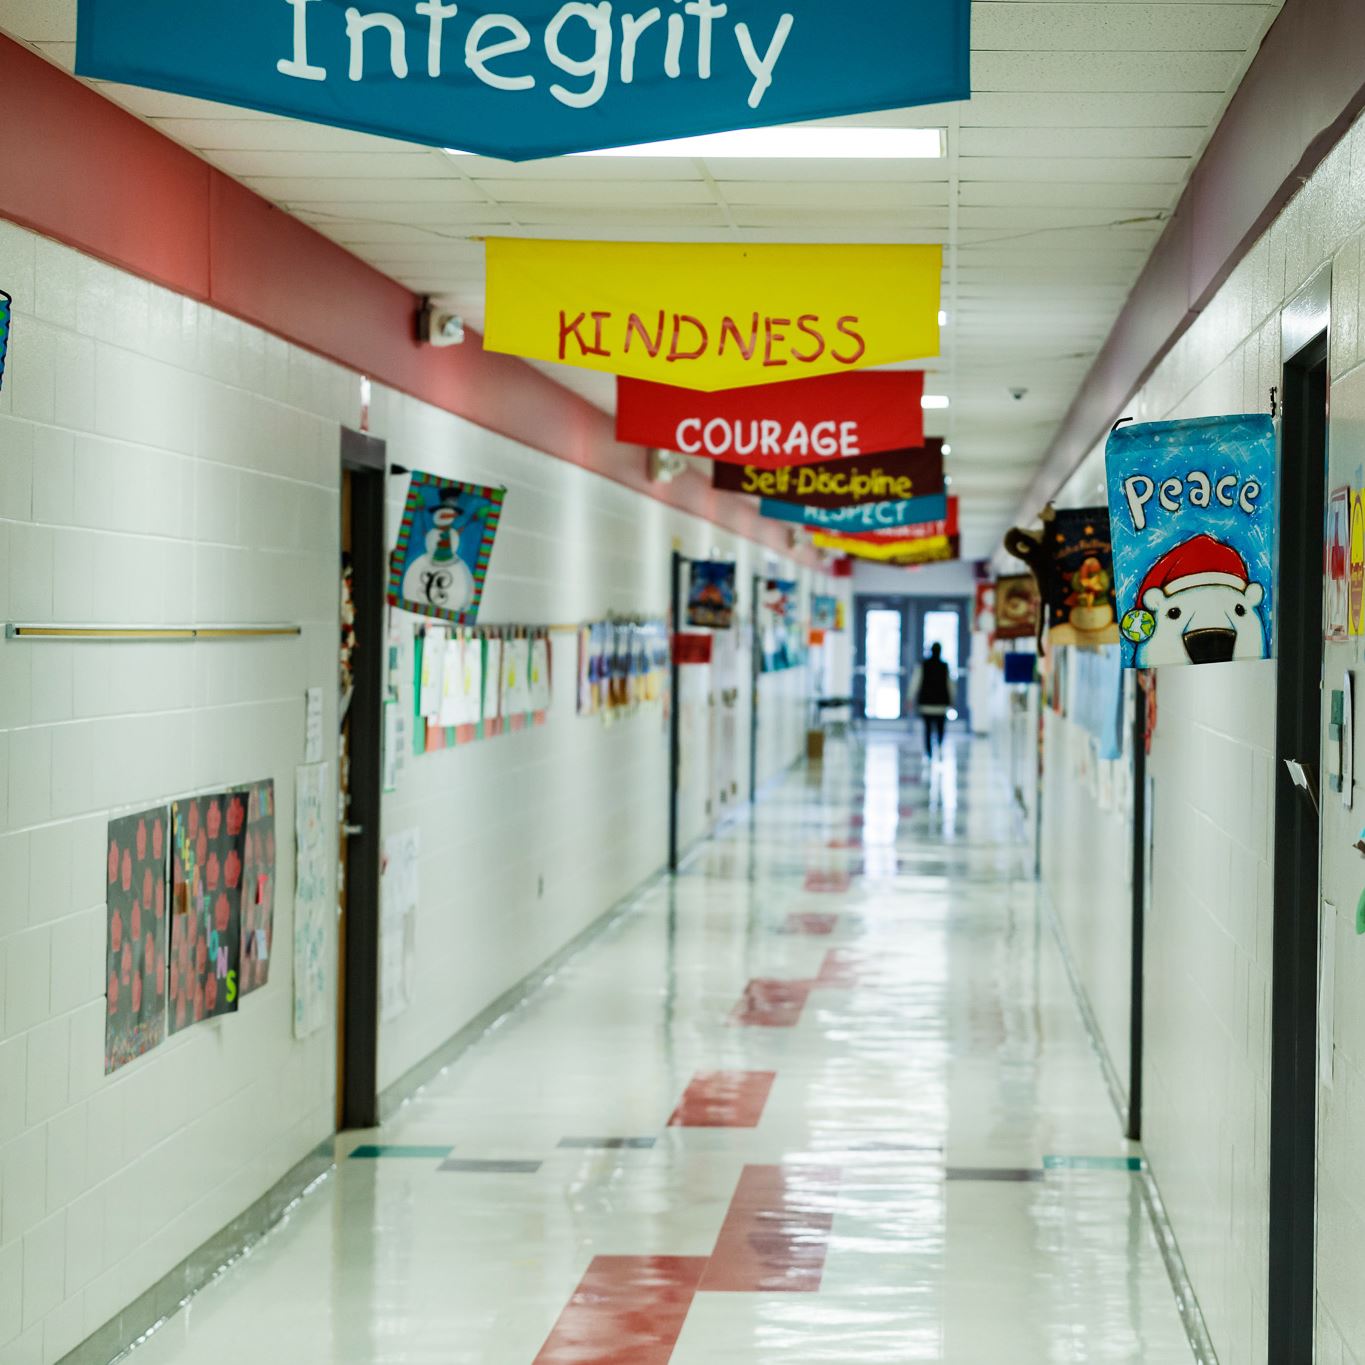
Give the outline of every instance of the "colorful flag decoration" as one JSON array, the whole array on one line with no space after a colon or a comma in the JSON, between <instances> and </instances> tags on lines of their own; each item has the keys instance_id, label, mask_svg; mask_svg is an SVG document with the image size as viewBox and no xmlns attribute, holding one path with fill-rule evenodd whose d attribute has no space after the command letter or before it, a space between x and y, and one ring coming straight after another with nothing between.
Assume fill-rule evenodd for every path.
<instances>
[{"instance_id":1,"label":"colorful flag decoration","mask_svg":"<svg viewBox=\"0 0 1365 1365\"><path fill-rule=\"evenodd\" d=\"M995 583L995 619L994 638L998 640L1033 639L1038 633L1040 602L1036 580L1032 574L1004 575Z\"/></svg>"},{"instance_id":2,"label":"colorful flag decoration","mask_svg":"<svg viewBox=\"0 0 1365 1365\"><path fill-rule=\"evenodd\" d=\"M686 617L688 626L725 630L733 627L736 601L736 566L733 562L693 561L690 566L690 578Z\"/></svg>"},{"instance_id":3,"label":"colorful flag decoration","mask_svg":"<svg viewBox=\"0 0 1365 1365\"><path fill-rule=\"evenodd\" d=\"M838 374L939 353L941 246L819 245L574 241L498 238L485 242L487 285L485 349L708 392Z\"/></svg>"},{"instance_id":4,"label":"colorful flag decoration","mask_svg":"<svg viewBox=\"0 0 1365 1365\"><path fill-rule=\"evenodd\" d=\"M1115 602L1109 515L1106 507L1061 510L1045 520L1041 549L1042 587L1049 645L1080 644L1094 646L1118 643L1119 636Z\"/></svg>"},{"instance_id":5,"label":"colorful flag decoration","mask_svg":"<svg viewBox=\"0 0 1365 1365\"><path fill-rule=\"evenodd\" d=\"M924 374L916 371L877 371L830 375L705 394L665 384L627 378L617 380L617 439L624 442L770 469L921 446L924 439L923 408Z\"/></svg>"},{"instance_id":6,"label":"colorful flag decoration","mask_svg":"<svg viewBox=\"0 0 1365 1365\"><path fill-rule=\"evenodd\" d=\"M1125 666L1140 668L1266 659L1274 655L1274 570L1278 525L1275 428L1269 415L1252 414L1119 426L1110 436L1106 457L1119 614Z\"/></svg>"},{"instance_id":7,"label":"colorful flag decoration","mask_svg":"<svg viewBox=\"0 0 1365 1365\"><path fill-rule=\"evenodd\" d=\"M3 383L10 331L11 330L13 301L12 296L0 290L0 388L3 388Z\"/></svg>"},{"instance_id":8,"label":"colorful flag decoration","mask_svg":"<svg viewBox=\"0 0 1365 1365\"><path fill-rule=\"evenodd\" d=\"M391 558L388 603L405 610L459 624L475 623L507 490L442 479L429 473L413 472L396 547Z\"/></svg>"}]
</instances>

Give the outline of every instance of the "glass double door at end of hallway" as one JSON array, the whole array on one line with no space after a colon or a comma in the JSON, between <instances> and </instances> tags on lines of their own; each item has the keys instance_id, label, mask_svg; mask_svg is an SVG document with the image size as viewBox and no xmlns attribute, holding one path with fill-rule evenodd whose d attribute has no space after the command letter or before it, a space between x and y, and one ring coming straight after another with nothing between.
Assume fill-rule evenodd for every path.
<instances>
[{"instance_id":1,"label":"glass double door at end of hallway","mask_svg":"<svg viewBox=\"0 0 1365 1365\"><path fill-rule=\"evenodd\" d=\"M964 602L900 597L858 597L854 622L856 630L855 706L857 715L872 721L896 721L906 718L913 710L913 699L909 694L917 664L936 643L942 647L942 655L960 689L963 640L966 619Z\"/></svg>"}]
</instances>

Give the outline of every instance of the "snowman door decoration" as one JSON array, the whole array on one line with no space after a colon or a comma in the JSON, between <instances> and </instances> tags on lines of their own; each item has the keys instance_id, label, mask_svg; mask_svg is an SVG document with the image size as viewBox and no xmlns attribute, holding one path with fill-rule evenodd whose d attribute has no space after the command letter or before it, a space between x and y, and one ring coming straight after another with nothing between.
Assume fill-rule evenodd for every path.
<instances>
[{"instance_id":1,"label":"snowman door decoration","mask_svg":"<svg viewBox=\"0 0 1365 1365\"><path fill-rule=\"evenodd\" d=\"M413 475L391 566L388 600L393 605L412 612L461 624L473 624L476 619L506 490L446 480L420 472Z\"/></svg>"},{"instance_id":2,"label":"snowman door decoration","mask_svg":"<svg viewBox=\"0 0 1365 1365\"><path fill-rule=\"evenodd\" d=\"M1269 416L1254 414L1116 427L1106 451L1117 594L1125 665L1137 668L1263 660L1273 656L1273 564L1277 523L1275 430Z\"/></svg>"}]
</instances>

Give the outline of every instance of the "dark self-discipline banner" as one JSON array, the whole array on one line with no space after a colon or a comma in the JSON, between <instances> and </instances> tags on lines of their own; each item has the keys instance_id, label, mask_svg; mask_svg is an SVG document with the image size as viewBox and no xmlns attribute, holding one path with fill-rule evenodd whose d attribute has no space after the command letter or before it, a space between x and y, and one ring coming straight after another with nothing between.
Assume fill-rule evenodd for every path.
<instances>
[{"instance_id":1,"label":"dark self-discipline banner","mask_svg":"<svg viewBox=\"0 0 1365 1365\"><path fill-rule=\"evenodd\" d=\"M942 441L931 438L920 448L864 457L773 470L718 462L713 467L713 487L807 507L837 508L909 499L943 493Z\"/></svg>"}]
</instances>

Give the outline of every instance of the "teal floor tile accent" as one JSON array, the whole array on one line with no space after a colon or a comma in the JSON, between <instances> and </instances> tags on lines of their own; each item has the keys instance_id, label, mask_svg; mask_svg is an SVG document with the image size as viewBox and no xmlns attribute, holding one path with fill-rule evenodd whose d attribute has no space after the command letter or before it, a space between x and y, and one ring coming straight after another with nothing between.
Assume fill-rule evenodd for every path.
<instances>
[{"instance_id":1,"label":"teal floor tile accent","mask_svg":"<svg viewBox=\"0 0 1365 1365\"><path fill-rule=\"evenodd\" d=\"M351 1159L390 1159L394 1158L409 1159L444 1160L449 1156L453 1148L449 1146L429 1146L377 1144L357 1147L350 1155Z\"/></svg>"},{"instance_id":2,"label":"teal floor tile accent","mask_svg":"<svg viewBox=\"0 0 1365 1365\"><path fill-rule=\"evenodd\" d=\"M1145 1159L1136 1156L1118 1157L1054 1156L1044 1156L1044 1168L1048 1170L1106 1170L1130 1172L1139 1172L1145 1169Z\"/></svg>"}]
</instances>

